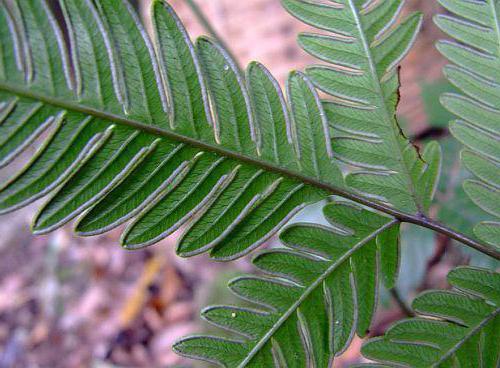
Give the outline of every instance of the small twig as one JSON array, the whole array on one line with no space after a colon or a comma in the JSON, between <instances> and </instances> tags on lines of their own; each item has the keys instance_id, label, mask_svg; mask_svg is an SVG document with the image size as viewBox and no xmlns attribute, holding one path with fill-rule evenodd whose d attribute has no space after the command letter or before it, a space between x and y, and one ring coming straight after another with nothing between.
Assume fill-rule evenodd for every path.
<instances>
[{"instance_id":1,"label":"small twig","mask_svg":"<svg viewBox=\"0 0 500 368\"><path fill-rule=\"evenodd\" d=\"M435 250L431 258L427 262L426 267L425 276L422 281L422 285L417 289L421 291L431 288L432 286L430 283L429 276L435 267L440 264L449 248L451 244L450 238L441 234L437 234Z\"/></svg>"},{"instance_id":2,"label":"small twig","mask_svg":"<svg viewBox=\"0 0 500 368\"><path fill-rule=\"evenodd\" d=\"M427 141L425 140L434 139L441 139L449 136L449 132L448 129L440 127L429 127L425 129L412 136L411 141L418 142Z\"/></svg>"},{"instance_id":3,"label":"small twig","mask_svg":"<svg viewBox=\"0 0 500 368\"><path fill-rule=\"evenodd\" d=\"M441 262L447 250L451 244L450 238L445 236L441 234L437 234L437 242L435 250L433 256L428 260L427 265L427 273L434 267Z\"/></svg>"},{"instance_id":4,"label":"small twig","mask_svg":"<svg viewBox=\"0 0 500 368\"><path fill-rule=\"evenodd\" d=\"M219 44L221 46L225 49L227 53L235 63L240 71L241 69L235 56L221 36L217 32L212 25L208 19L196 3L195 0L185 0L185 1L197 19L200 24L202 25L212 38L214 38Z\"/></svg>"},{"instance_id":5,"label":"small twig","mask_svg":"<svg viewBox=\"0 0 500 368\"><path fill-rule=\"evenodd\" d=\"M415 317L415 313L411 308L401 296L396 288L391 288L389 291L392 297L398 305L401 310L406 316L411 317Z\"/></svg>"}]
</instances>

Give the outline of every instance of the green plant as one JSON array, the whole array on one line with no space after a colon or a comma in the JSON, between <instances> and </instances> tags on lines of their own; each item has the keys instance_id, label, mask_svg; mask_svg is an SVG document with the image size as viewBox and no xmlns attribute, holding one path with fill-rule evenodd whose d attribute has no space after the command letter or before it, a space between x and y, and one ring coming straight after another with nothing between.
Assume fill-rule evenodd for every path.
<instances>
[{"instance_id":1,"label":"green plant","mask_svg":"<svg viewBox=\"0 0 500 368\"><path fill-rule=\"evenodd\" d=\"M80 216L74 230L81 235L99 234L129 221L121 241L128 250L151 245L187 224L176 253L189 257L207 251L218 261L244 256L280 230L294 214L308 204L328 200L322 211L331 226L292 223L279 233L284 247L260 253L253 262L266 276L240 278L230 284L239 296L261 305L260 309L213 307L203 312L207 320L243 335L242 341L193 336L174 346L179 353L234 367L252 366L325 367L348 346L354 334L366 335L377 301L378 277L391 289L397 277L399 258L399 224L407 222L426 227L500 260L499 223L494 220L476 225L477 239L430 219L429 211L440 173L441 151L438 142L428 143L421 153L404 134L395 117L399 86L398 65L410 48L420 28L421 16L417 13L400 20L401 0L368 1L352 0L324 1L282 0L283 6L299 19L329 34L300 34L299 43L305 50L328 64L289 74L285 97L274 77L259 63L251 63L243 75L224 47L204 36L193 45L172 8L163 0L152 1L153 40L147 35L130 4L125 1L60 0L66 38L45 0L10 0L0 6L0 166L7 165L45 131L51 131L28 165L0 189L0 213L9 212L53 192L32 223L35 233L46 233ZM463 119L453 124L451 130L470 150L461 156L478 180L465 181L465 190L481 208L498 217L499 160L498 83L500 40L496 0L476 1L445 0L443 5L469 21L442 16L436 21L448 33L476 49L470 50L459 44L442 43L439 49L460 67L448 67L447 76L470 98L444 94L443 104ZM471 304L485 303L483 318L499 325L490 295L498 295L498 274L464 269L452 272L453 285L464 288L457 276L485 278L480 293L488 303L463 295ZM375 352L394 346L391 331L383 343L369 342L364 350L375 359L388 360ZM459 331L450 324L441 324L458 335L473 336L487 322ZM422 311L429 315L444 293L440 293ZM449 305L445 316L455 316L454 305ZM464 287L473 294L479 290L468 284ZM315 89L329 96L322 100ZM436 355L419 349L430 359ZM423 331L424 341L434 338Z\"/></svg>"},{"instance_id":2,"label":"green plant","mask_svg":"<svg viewBox=\"0 0 500 368\"><path fill-rule=\"evenodd\" d=\"M450 129L452 134L467 147L461 154L462 161L467 168L476 178L464 182L464 189L471 199L481 208L496 218L500 217L500 165L500 147L498 140L500 132L498 121L500 117L497 85L500 81L497 71L500 64L500 48L498 44L500 39L500 5L497 1L463 4L459 2L441 1L442 5L457 16L436 16L436 23L442 30L463 44L441 41L436 45L442 54L455 64L447 66L444 71L449 81L462 91L465 96L454 94L444 94L441 99L443 105L461 119L451 122ZM500 245L500 222L494 220L481 222L475 226L474 231L479 238L498 249Z\"/></svg>"},{"instance_id":3,"label":"green plant","mask_svg":"<svg viewBox=\"0 0 500 368\"><path fill-rule=\"evenodd\" d=\"M373 360L396 366L427 367L450 367L464 365L475 367L497 367L500 360L500 351L498 347L500 319L500 274L468 267L458 267L448 274L448 281L457 291L432 291L423 293L413 301L413 307L422 317L404 320L393 325L383 337L370 340L363 348L363 354Z\"/></svg>"}]
</instances>

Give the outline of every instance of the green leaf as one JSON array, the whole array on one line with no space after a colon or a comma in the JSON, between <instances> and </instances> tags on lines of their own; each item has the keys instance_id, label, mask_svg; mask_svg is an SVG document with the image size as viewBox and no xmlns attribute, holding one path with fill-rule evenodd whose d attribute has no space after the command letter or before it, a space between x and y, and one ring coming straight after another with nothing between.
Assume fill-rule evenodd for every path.
<instances>
[{"instance_id":1,"label":"green leaf","mask_svg":"<svg viewBox=\"0 0 500 368\"><path fill-rule=\"evenodd\" d=\"M346 59L354 52L360 55L365 76L358 80L363 84L341 82L349 75L339 73L336 80L361 100L370 95L369 107L379 103L384 132L374 130L362 139L340 139L338 125L340 107L333 109L319 98L313 84L324 89L311 68L306 75L293 71L287 80L286 98L271 74L259 63L251 63L243 76L224 48L208 38L199 38L194 45L172 8L163 0L155 0L151 6L154 40L150 39L127 0L94 3L90 0L59 0L68 36L66 40L45 1L16 1L0 6L1 61L0 66L0 165L7 165L45 130L51 133L25 168L0 187L0 213L7 213L52 192L34 220L33 230L42 235L77 218L75 231L81 235L100 234L128 222L121 242L127 249L135 249L155 243L183 226L187 229L178 245L178 253L187 257L210 250L213 258L228 260L247 253L270 237L305 205L341 193L380 208L379 200L411 215L427 211L439 169L439 148L430 145L425 157L419 158L414 148L401 135L394 117L398 84L395 68L410 47L420 23L419 15L412 15L391 30L401 7L399 0L365 9L351 2L322 9L328 11L311 14L320 9L317 4L299 1L284 2L287 9L294 4L306 10L305 21L322 23L324 14L339 27L355 35L356 41L345 43ZM386 168L348 174L347 181L356 193L367 187L373 199L367 199L347 190L338 162L346 152L370 163L389 162ZM364 108L346 116L352 132L359 129L360 115L369 111ZM366 77L371 90L366 97L363 88ZM333 129L328 119L332 112L335 116ZM389 136L389 143L375 136ZM320 44L319 52L328 47Z\"/></svg>"},{"instance_id":2,"label":"green leaf","mask_svg":"<svg viewBox=\"0 0 500 368\"><path fill-rule=\"evenodd\" d=\"M429 164L424 157L420 157L416 149L404 135L396 120L395 113L399 97L397 91L399 87L398 66L414 42L423 18L418 12L398 21L402 5L401 0L373 1L346 0L331 2L304 0L282 0L284 7L293 15L307 24L332 32L325 34L306 33L299 35L299 43L305 51L328 63L307 68L307 74L318 88L332 97L323 101L331 129L333 151L339 159L356 168L347 175L346 181L349 187L375 200L384 202L408 213L427 213L436 182L439 163L439 149L433 146Z\"/></svg>"},{"instance_id":3,"label":"green leaf","mask_svg":"<svg viewBox=\"0 0 500 368\"><path fill-rule=\"evenodd\" d=\"M443 170L439 187L439 192L436 197L442 199L433 203L438 209L437 217L440 221L465 234L474 236L473 229L478 222L485 221L491 216L474 203L464 190L462 183L466 180L472 179L472 175L466 168L469 162L474 162L478 156L472 153L464 152L460 155L461 144L450 135L440 140L443 151ZM470 265L486 268L495 269L499 265L498 261L480 252L474 250L461 247L459 250L464 256L470 258ZM481 175L492 176L495 172L494 167L485 165L487 171L481 170ZM494 231L490 236L492 242L496 239ZM460 156L463 157L461 165L460 161ZM486 232L483 236L488 236ZM476 232L479 227L476 226Z\"/></svg>"},{"instance_id":4,"label":"green leaf","mask_svg":"<svg viewBox=\"0 0 500 368\"><path fill-rule=\"evenodd\" d=\"M444 71L447 77L463 94L444 94L441 98L442 105L459 118L450 124L450 132L466 147L461 156L463 163L478 180L469 179L464 182L464 190L474 203L494 217L500 217L498 206L500 186L500 137L500 51L500 6L496 0L487 0L480 2L465 2L442 0L441 4L455 15L437 15L434 22L446 33L459 42L439 41L436 48L455 65L446 66ZM500 239L497 235L500 224L496 219L492 221L482 222L476 225L474 229L475 235L495 248L500 247Z\"/></svg>"},{"instance_id":5,"label":"green leaf","mask_svg":"<svg viewBox=\"0 0 500 368\"><path fill-rule=\"evenodd\" d=\"M418 296L413 303L413 308L421 316L395 323L383 337L371 339L362 347L362 353L369 359L396 367L451 367L455 366L492 367L497 366L500 356L499 336L500 326L500 273L472 267L459 267L448 273L448 281L457 290L449 291L427 291Z\"/></svg>"},{"instance_id":6,"label":"green leaf","mask_svg":"<svg viewBox=\"0 0 500 368\"><path fill-rule=\"evenodd\" d=\"M379 254L384 285L388 289L394 288L396 286L397 276L399 272L400 260L400 226L394 226L393 227L382 233L377 237L377 242L378 254Z\"/></svg>"},{"instance_id":7,"label":"green leaf","mask_svg":"<svg viewBox=\"0 0 500 368\"><path fill-rule=\"evenodd\" d=\"M398 235L399 225L397 221L348 202L335 202L326 205L323 210L329 226L301 223L290 225L281 233L282 247L262 252L254 258L253 263L261 271L261 275L240 277L229 283L231 290L241 298L254 304L256 308L245 308L225 306L207 307L201 315L210 323L235 333L239 338L225 339L209 336L194 336L183 339L174 346L174 350L182 355L212 362L228 367L329 367L332 359L347 348L355 333L364 337L369 329L378 298L378 278L383 276L392 279L396 278L399 248ZM381 257L385 262L376 262Z\"/></svg>"},{"instance_id":8,"label":"green leaf","mask_svg":"<svg viewBox=\"0 0 500 368\"><path fill-rule=\"evenodd\" d=\"M443 149L443 170L439 187L439 193L436 197L445 199L434 203L439 207L438 218L441 222L449 224L452 228L474 237L473 228L478 222L488 219L489 215L476 205L465 192L462 184L464 180L472 179L472 175L460 161L460 156L461 144L451 136L441 139L441 146Z\"/></svg>"},{"instance_id":9,"label":"green leaf","mask_svg":"<svg viewBox=\"0 0 500 368\"><path fill-rule=\"evenodd\" d=\"M7 165L44 131L51 132L28 164L0 188L0 213L7 213L52 192L34 220L33 231L44 234L78 217L75 231L82 235L99 234L129 222L121 240L126 248L134 249L155 243L186 224L188 228L178 246L179 255L188 256L211 250L213 258L230 259L249 252L275 233L290 217L307 204L323 199L344 186L342 173L335 162L323 106L309 78L297 72L289 74L286 100L276 81L262 65L253 62L243 77L225 50L209 38L200 38L194 46L173 9L164 1L158 0L152 3L154 42L146 33L136 13L127 1L97 2L86 0L60 0L69 41L68 46L45 1L27 0L0 5L0 165Z\"/></svg>"}]
</instances>

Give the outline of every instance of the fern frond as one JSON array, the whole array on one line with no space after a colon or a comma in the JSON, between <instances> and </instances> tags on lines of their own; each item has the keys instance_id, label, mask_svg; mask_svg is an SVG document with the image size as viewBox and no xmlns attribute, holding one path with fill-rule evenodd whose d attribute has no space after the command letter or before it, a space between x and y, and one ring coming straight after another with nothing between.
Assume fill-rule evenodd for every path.
<instances>
[{"instance_id":1,"label":"fern frond","mask_svg":"<svg viewBox=\"0 0 500 368\"><path fill-rule=\"evenodd\" d=\"M436 184L435 178L439 170L441 155L439 147L434 144L420 158L416 149L404 135L397 122L395 114L399 98L398 93L399 83L398 66L413 44L420 27L422 16L416 12L400 22L396 22L403 4L402 0L373 1L343 0L327 2L316 0L281 0L285 7L291 14L306 23L331 33L326 35L306 33L299 35L299 44L307 52L329 64L307 67L307 74L317 87L334 98L323 102L332 131L332 147L338 158L359 169L347 175L346 182L350 188L410 213L426 213Z\"/></svg>"},{"instance_id":2,"label":"fern frond","mask_svg":"<svg viewBox=\"0 0 500 368\"><path fill-rule=\"evenodd\" d=\"M452 367L459 366L482 367L497 367L500 363L500 293L500 274L492 271L469 267L459 267L448 273L448 281L457 290L449 291L428 291L417 297L413 303L414 310L422 316L397 322L381 337L370 340L363 346L362 351L367 358L386 364L391 367Z\"/></svg>"},{"instance_id":3,"label":"fern frond","mask_svg":"<svg viewBox=\"0 0 500 368\"><path fill-rule=\"evenodd\" d=\"M355 333L362 337L367 333L377 302L378 278L382 277L387 287L393 287L398 270L399 252L399 224L396 220L345 202L335 202L325 206L323 212L331 227L300 223L291 225L282 232L280 237L285 247L265 251L255 257L253 263L264 275L240 277L230 283L231 290L239 297L256 305L252 308L217 306L209 307L202 312L203 317L210 323L236 333L239 338L227 339L209 336L195 336L186 338L175 345L174 349L182 355L212 362L228 367L329 367L332 359L347 348Z\"/></svg>"},{"instance_id":4,"label":"fern frond","mask_svg":"<svg viewBox=\"0 0 500 368\"><path fill-rule=\"evenodd\" d=\"M474 229L475 234L484 241L500 249L500 208L500 4L494 0L475 1L441 0L440 3L454 15L440 15L435 18L435 23L450 36L455 38L458 42L440 41L437 45L438 50L454 64L445 67L444 72L447 77L465 95L446 94L441 97L442 104L460 118L450 124L450 131L466 148L461 154L462 162L476 178L464 181L464 190L479 207L495 217L494 221L487 221L477 224Z\"/></svg>"},{"instance_id":5,"label":"fern frond","mask_svg":"<svg viewBox=\"0 0 500 368\"><path fill-rule=\"evenodd\" d=\"M155 1L151 7L155 44L150 39L128 1L60 0L70 45L67 49L59 26L45 0L23 0L0 4L0 95L1 100L0 159L2 167L9 163L44 131L52 132L26 167L0 189L0 213L6 213L53 192L34 220L33 231L44 234L81 215L75 230L82 235L99 234L131 220L121 239L127 248L137 248L154 243L189 222L189 230L179 243L178 252L185 257L212 249L212 256L221 259L234 258L257 246L304 205L328 197L325 184L343 187L343 177L333 157L325 114L316 92L308 78L296 71L289 76L286 100L276 81L261 64L251 63L244 77L223 48L207 38L199 38L194 46L172 8L165 1Z\"/></svg>"}]
</instances>

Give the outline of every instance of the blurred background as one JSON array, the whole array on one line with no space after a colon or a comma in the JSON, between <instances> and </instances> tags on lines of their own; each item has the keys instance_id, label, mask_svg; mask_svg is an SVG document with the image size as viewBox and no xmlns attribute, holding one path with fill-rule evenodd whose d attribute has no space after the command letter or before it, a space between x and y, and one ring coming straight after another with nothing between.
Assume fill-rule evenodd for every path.
<instances>
[{"instance_id":1,"label":"blurred background","mask_svg":"<svg viewBox=\"0 0 500 368\"><path fill-rule=\"evenodd\" d=\"M175 235L148 249L132 252L121 249L118 244L120 229L102 236L90 238L75 238L68 226L49 235L34 237L29 231L30 221L36 211L36 204L0 218L0 368L147 367L205 367L209 365L181 359L171 351L173 342L187 334L213 331L199 319L199 311L208 304L238 303L226 289L226 281L239 274L252 271L247 258L227 264L209 262L205 255L186 260L174 255ZM465 232L484 215L478 208L470 203L458 184L466 174L457 161L460 146L449 137L446 127L451 117L439 104L438 94L453 89L442 80L441 69L445 62L432 44L442 35L432 22L432 16L441 10L434 0L407 0L406 12L418 10L425 14L423 28L416 45L403 64L401 72L401 103L398 110L402 126L418 145L430 139L438 139L444 150L444 169L437 196L442 205L433 207L435 216ZM255 59L265 64L282 83L291 69L300 69L316 61L300 50L295 41L296 34L309 28L288 15L282 8L279 0L194 0L242 66ZM398 288L399 302L385 290L381 290L381 302L371 332L372 336L380 335L394 321L405 316L401 303L410 303L415 294L427 288L447 288L445 275L453 267L460 264L471 264L498 269L499 264L432 233L412 226L403 228L401 273ZM193 12L188 0L170 0L193 37L207 32ZM359 354L361 341L356 340L351 347L334 365L338 368L362 361ZM148 0L138 0L134 2L147 25ZM0 169L0 184L16 172L13 164L8 171ZM314 211L309 208L301 217L314 220ZM18 170L24 161L21 156L16 162Z\"/></svg>"}]
</instances>

